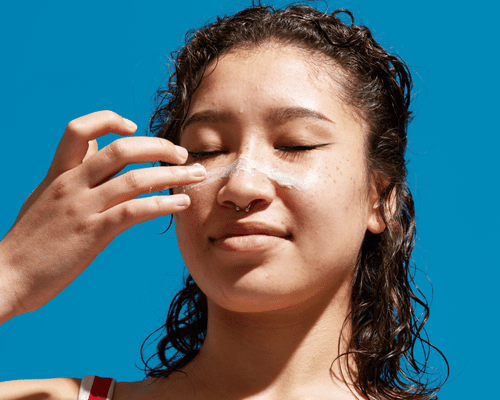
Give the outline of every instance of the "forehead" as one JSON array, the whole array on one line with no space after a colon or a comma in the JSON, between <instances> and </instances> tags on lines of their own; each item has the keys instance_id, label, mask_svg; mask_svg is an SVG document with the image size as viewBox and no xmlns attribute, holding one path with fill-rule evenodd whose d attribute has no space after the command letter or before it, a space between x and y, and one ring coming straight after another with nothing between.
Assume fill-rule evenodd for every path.
<instances>
[{"instance_id":1,"label":"forehead","mask_svg":"<svg viewBox=\"0 0 500 400\"><path fill-rule=\"evenodd\" d=\"M342 75L324 56L312 53L294 46L285 46L274 43L269 43L253 48L237 48L222 56L208 66L201 83L192 98L189 114L197 111L196 107L218 106L246 95L247 102L268 100L288 102L317 103L319 97L335 99L340 105L344 105L338 96L340 89L336 79Z\"/></svg>"},{"instance_id":2,"label":"forehead","mask_svg":"<svg viewBox=\"0 0 500 400\"><path fill-rule=\"evenodd\" d=\"M340 126L348 126L365 131L365 123L356 118L348 105L341 99L337 76L342 77L342 73L322 55L315 55L308 51L292 46L281 46L274 44L269 44L250 49L244 48L236 49L220 57L217 61L210 64L199 87L192 97L191 104L186 119L188 123L194 119L212 124L216 121L233 127L245 125L249 128L263 126L270 121L270 115L278 113L282 110L299 109L310 111L323 115ZM216 115L217 119L210 116Z\"/></svg>"},{"instance_id":3,"label":"forehead","mask_svg":"<svg viewBox=\"0 0 500 400\"><path fill-rule=\"evenodd\" d=\"M285 45L275 42L268 42L253 46L241 46L233 49L219 58L217 62L213 62L207 70L205 77L211 74L216 65L223 61L227 64L232 64L233 68L237 63L241 66L245 65L250 68L260 65L266 64L269 68L254 71L260 76L271 70L281 66L286 77L289 74L306 74L313 81L324 80L324 83L331 83L333 74L335 73L335 66L329 61L327 57L317 52L310 51L293 45Z\"/></svg>"}]
</instances>

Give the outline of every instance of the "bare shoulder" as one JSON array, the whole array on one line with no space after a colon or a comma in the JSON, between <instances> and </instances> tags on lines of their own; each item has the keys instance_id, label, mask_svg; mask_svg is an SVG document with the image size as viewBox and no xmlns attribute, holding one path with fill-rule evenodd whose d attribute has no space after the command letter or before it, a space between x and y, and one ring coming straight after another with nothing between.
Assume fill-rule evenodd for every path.
<instances>
[{"instance_id":1,"label":"bare shoulder","mask_svg":"<svg viewBox=\"0 0 500 400\"><path fill-rule=\"evenodd\" d=\"M193 389L186 375L182 374L173 374L166 378L160 377L147 379L142 381L132 382L117 382L112 400L176 400L180 398L184 400L189 399Z\"/></svg>"},{"instance_id":2,"label":"bare shoulder","mask_svg":"<svg viewBox=\"0 0 500 400\"><path fill-rule=\"evenodd\" d=\"M58 378L56 379L19 380L15 381L0 382L0 399L5 400L77 400L81 379L71 378Z\"/></svg>"},{"instance_id":3,"label":"bare shoulder","mask_svg":"<svg viewBox=\"0 0 500 400\"><path fill-rule=\"evenodd\" d=\"M113 396L113 400L130 400L149 399L153 399L157 397L161 391L156 383L156 380L152 379L147 380L134 382L117 382L115 388Z\"/></svg>"}]
</instances>

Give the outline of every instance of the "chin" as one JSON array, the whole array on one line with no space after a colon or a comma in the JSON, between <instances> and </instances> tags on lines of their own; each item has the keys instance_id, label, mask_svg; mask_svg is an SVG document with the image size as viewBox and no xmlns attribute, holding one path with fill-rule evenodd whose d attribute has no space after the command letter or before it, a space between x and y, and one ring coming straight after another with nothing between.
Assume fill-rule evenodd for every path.
<instances>
[{"instance_id":1,"label":"chin","mask_svg":"<svg viewBox=\"0 0 500 400\"><path fill-rule=\"evenodd\" d=\"M245 277L239 281L229 286L220 283L214 291L214 285L204 288L203 281L200 287L207 296L208 300L217 306L228 311L243 313L259 313L274 312L291 310L303 307L321 307L321 305L329 303L338 292L339 287L332 288L325 284L318 283L300 287L284 285L283 279L277 282L270 279L260 280L254 279L250 280ZM339 281L339 285L350 291L350 285L347 281L343 286Z\"/></svg>"},{"instance_id":2,"label":"chin","mask_svg":"<svg viewBox=\"0 0 500 400\"><path fill-rule=\"evenodd\" d=\"M249 314L266 313L277 312L288 309L294 306L294 302L286 301L283 297L279 298L264 298L257 296L260 298L241 298L241 297L230 299L227 298L223 299L212 299L212 301L216 306L227 311L238 313L245 313Z\"/></svg>"}]
</instances>

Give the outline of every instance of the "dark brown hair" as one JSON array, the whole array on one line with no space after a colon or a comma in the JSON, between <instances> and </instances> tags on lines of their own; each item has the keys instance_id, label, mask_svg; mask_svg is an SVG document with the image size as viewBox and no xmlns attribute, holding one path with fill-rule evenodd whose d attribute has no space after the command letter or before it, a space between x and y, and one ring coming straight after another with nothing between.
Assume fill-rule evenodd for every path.
<instances>
[{"instance_id":1,"label":"dark brown hair","mask_svg":"<svg viewBox=\"0 0 500 400\"><path fill-rule=\"evenodd\" d=\"M150 132L178 144L180 129L187 115L191 100L209 64L230 51L240 48L253 48L266 43L295 46L323 59L329 60L337 74L336 82L341 86L341 98L366 122L368 129L366 148L368 170L377 183L380 195L379 207L387 227L380 235L367 232L360 252L352 285L352 302L350 314L346 322L352 330L349 350L340 356L348 358L356 367L346 370L359 391L370 399L434 399L439 385L428 384L427 351L422 362L418 362L414 353L418 342L430 347L423 328L430 310L424 297L414 292L411 258L415 236L415 216L413 199L406 182L406 168L407 126L411 119L410 105L412 82L408 67L398 56L387 52L376 42L367 27L354 25L354 18L349 11L341 9L329 14L304 5L293 5L279 10L258 3L232 16L224 16L202 28L188 33L185 46L173 54L175 68L165 89L158 91L158 106L150 122ZM189 363L198 352L204 340L207 327L207 299L189 275L183 288L172 301L165 324L166 334L159 342L157 355L161 364L151 368L145 361L147 376L165 376ZM342 12L351 18L351 24L347 25L338 17ZM419 319L416 308L424 310Z\"/></svg>"}]
</instances>

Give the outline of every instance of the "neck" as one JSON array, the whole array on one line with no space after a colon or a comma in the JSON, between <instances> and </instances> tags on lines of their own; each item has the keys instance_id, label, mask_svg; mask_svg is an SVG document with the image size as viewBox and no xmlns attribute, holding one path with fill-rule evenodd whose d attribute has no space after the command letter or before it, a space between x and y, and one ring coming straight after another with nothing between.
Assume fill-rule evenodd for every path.
<instances>
[{"instance_id":1,"label":"neck","mask_svg":"<svg viewBox=\"0 0 500 400\"><path fill-rule=\"evenodd\" d=\"M350 393L340 378L340 364L346 361L342 358L334 362L339 354L346 350L350 331L350 324L344 324L350 309L350 287L343 288L337 291L333 296L325 296L323 303L309 301L284 310L262 313L242 313L226 310L209 301L209 314L207 335L201 351L186 370L189 375L193 375L198 383L204 390L215 393L220 388L221 378L224 382L224 394L230 398L249 398L255 396L266 398L303 398L304 391L310 396L311 392L326 391L331 394L334 390ZM229 395L228 390L234 391L233 395Z\"/></svg>"}]
</instances>

